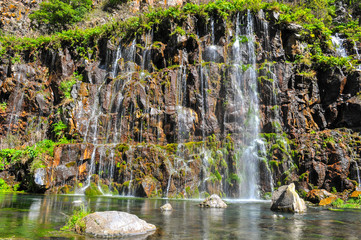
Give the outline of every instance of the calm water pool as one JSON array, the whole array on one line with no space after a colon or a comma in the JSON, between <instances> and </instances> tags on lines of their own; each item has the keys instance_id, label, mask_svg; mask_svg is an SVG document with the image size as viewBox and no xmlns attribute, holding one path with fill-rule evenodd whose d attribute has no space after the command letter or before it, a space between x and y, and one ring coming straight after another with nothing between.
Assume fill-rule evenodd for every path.
<instances>
[{"instance_id":1,"label":"calm water pool","mask_svg":"<svg viewBox=\"0 0 361 240\"><path fill-rule=\"evenodd\" d=\"M76 207L72 201L81 200L93 211L100 211L115 210L128 212L136 215L150 223L154 224L161 230L148 239L361 239L361 210L346 210L342 212L336 212L320 208L309 208L306 214L276 214L269 210L270 202L253 202L229 201L228 209L202 209L197 206L200 200L190 201L183 201L169 200L175 210L170 213L162 213L158 208L168 201L164 199L156 200L113 197L102 197L88 198L83 196L55 195L46 196L40 195L6 194L0 194L0 239L9 238L16 239L90 239L83 236L57 231L67 222L67 217Z\"/></svg>"}]
</instances>

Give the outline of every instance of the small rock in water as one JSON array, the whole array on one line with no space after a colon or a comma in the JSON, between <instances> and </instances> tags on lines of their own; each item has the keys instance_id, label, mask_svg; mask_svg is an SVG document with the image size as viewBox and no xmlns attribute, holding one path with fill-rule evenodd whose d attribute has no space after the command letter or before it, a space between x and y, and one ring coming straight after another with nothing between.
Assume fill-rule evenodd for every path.
<instances>
[{"instance_id":1,"label":"small rock in water","mask_svg":"<svg viewBox=\"0 0 361 240\"><path fill-rule=\"evenodd\" d=\"M147 223L146 221L140 219L135 215L124 212L116 211L107 211L105 212L96 212L88 215L83 218L85 225L85 233L88 234L103 238L122 237L133 235L147 234L156 230L155 225Z\"/></svg>"},{"instance_id":2,"label":"small rock in water","mask_svg":"<svg viewBox=\"0 0 361 240\"><path fill-rule=\"evenodd\" d=\"M217 208L227 208L227 204L223 202L223 201L218 195L214 194L204 200L203 202L199 204L201 208L202 207Z\"/></svg>"},{"instance_id":3,"label":"small rock in water","mask_svg":"<svg viewBox=\"0 0 361 240\"><path fill-rule=\"evenodd\" d=\"M279 215L273 214L273 218L276 219L284 219L285 217L283 215Z\"/></svg>"},{"instance_id":4,"label":"small rock in water","mask_svg":"<svg viewBox=\"0 0 361 240\"><path fill-rule=\"evenodd\" d=\"M306 210L306 206L304 200L299 197L295 190L295 186L293 182L289 185L281 186L278 190L273 193L272 200L271 210L276 211L281 211L297 213L303 212Z\"/></svg>"},{"instance_id":5,"label":"small rock in water","mask_svg":"<svg viewBox=\"0 0 361 240\"><path fill-rule=\"evenodd\" d=\"M173 209L171 205L171 204L168 203L160 207L161 211L172 211Z\"/></svg>"}]
</instances>

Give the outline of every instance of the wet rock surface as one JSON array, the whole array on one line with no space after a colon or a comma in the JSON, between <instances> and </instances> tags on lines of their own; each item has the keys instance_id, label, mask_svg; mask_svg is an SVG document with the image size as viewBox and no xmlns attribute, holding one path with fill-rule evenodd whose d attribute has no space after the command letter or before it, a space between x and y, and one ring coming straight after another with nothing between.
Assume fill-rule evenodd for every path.
<instances>
[{"instance_id":1,"label":"wet rock surface","mask_svg":"<svg viewBox=\"0 0 361 240\"><path fill-rule=\"evenodd\" d=\"M327 191L323 189L314 189L310 191L309 191L307 195L306 196L305 200L309 201L313 203L317 204L324 199L330 197L336 197L335 195L330 193Z\"/></svg>"},{"instance_id":2,"label":"wet rock surface","mask_svg":"<svg viewBox=\"0 0 361 240\"><path fill-rule=\"evenodd\" d=\"M86 60L67 44L57 49L40 49L38 58L14 64L5 59L0 62L0 102L6 102L6 107L0 107L0 135L2 148L25 147L47 138L56 139L53 123L63 122L66 126L63 135L76 142L56 146L54 155L46 159L47 192L64 192L74 190L76 181L86 185L89 174L98 175L94 178L115 192L146 197L161 196L184 197L198 197L202 192L213 193L226 193L231 197L239 196L240 172L235 161L237 150L249 140L250 130L249 112L241 102L233 81L240 74L244 74L244 85L250 82L249 68L237 73L234 63L237 55L247 66L250 55L247 43L243 43L240 57L233 49L236 26L225 26L223 21L213 18L214 30L212 34L210 20L188 18L186 30L195 35L199 34L198 39L174 34L170 37L169 22L165 21L153 32L122 43L120 49L106 37L99 39L100 49L93 61ZM273 13L267 21L257 15L252 17L257 48L256 65L258 72L256 86L245 88L244 93L256 87L259 98L260 137L265 147L265 161L256 166L261 170L259 186L262 192L269 192L278 184L287 184L298 181L297 190L308 191L315 187L329 191L334 188L338 191L353 190L357 184L357 174L361 165L361 139L359 134L361 110L360 103L361 78L359 72L344 73L341 69L313 69L309 75L301 75L302 67L290 61L298 54L302 54L302 42L297 35L301 29L299 25L292 24L281 27L277 23L277 13ZM20 181L26 173L30 174L27 164L6 170ZM59 87L72 80L74 71L80 76L68 90L70 98L65 97L65 91ZM230 16L230 22L237 23L237 16ZM253 102L249 99L242 99L243 103ZM203 182L202 189L198 188L199 182ZM121 58L116 61L117 51ZM273 61L272 67L266 64ZM248 22L244 16L241 21Z\"/></svg>"}]
</instances>

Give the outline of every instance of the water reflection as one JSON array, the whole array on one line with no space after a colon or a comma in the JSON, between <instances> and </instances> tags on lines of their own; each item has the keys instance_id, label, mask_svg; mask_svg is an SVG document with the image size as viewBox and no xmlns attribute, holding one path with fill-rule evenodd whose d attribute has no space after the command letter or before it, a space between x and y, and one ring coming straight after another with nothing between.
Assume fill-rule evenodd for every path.
<instances>
[{"instance_id":1,"label":"water reflection","mask_svg":"<svg viewBox=\"0 0 361 240\"><path fill-rule=\"evenodd\" d=\"M90 198L82 196L59 195L55 196L0 194L0 238L53 239L89 239L89 238L73 234L66 234L56 231L62 227L73 210L83 205L92 211L103 211L112 210L123 211L135 214L146 221L156 225L159 230L156 234L149 237L144 236L136 239L260 239L314 239L318 238L329 239L358 239L361 232L361 210L347 210L343 212L335 212L320 208L309 208L306 214L295 214L275 213L269 210L269 202L243 202L231 201L227 209L204 209L198 207L199 200L195 201L176 201L161 199L153 200L133 198L103 197ZM174 210L170 212L161 212L159 208L167 202L171 203Z\"/></svg>"}]
</instances>

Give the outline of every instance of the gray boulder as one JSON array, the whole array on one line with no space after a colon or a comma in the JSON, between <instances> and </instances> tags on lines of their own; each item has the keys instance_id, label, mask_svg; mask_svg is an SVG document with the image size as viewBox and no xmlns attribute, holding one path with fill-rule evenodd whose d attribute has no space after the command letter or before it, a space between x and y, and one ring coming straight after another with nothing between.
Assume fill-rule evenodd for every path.
<instances>
[{"instance_id":1,"label":"gray boulder","mask_svg":"<svg viewBox=\"0 0 361 240\"><path fill-rule=\"evenodd\" d=\"M172 211L173 209L171 205L171 204L168 203L160 207L161 211Z\"/></svg>"},{"instance_id":2,"label":"gray boulder","mask_svg":"<svg viewBox=\"0 0 361 240\"><path fill-rule=\"evenodd\" d=\"M200 207L218 208L227 208L227 204L223 202L221 198L218 195L214 194L204 200L201 204L200 202Z\"/></svg>"},{"instance_id":3,"label":"gray boulder","mask_svg":"<svg viewBox=\"0 0 361 240\"><path fill-rule=\"evenodd\" d=\"M282 186L276 191L273 193L272 197L272 201L271 210L276 211L280 211L298 213L304 212L306 210L306 206L304 200L299 197L295 190L295 186L294 183L289 184L291 185L286 185Z\"/></svg>"},{"instance_id":4,"label":"gray boulder","mask_svg":"<svg viewBox=\"0 0 361 240\"><path fill-rule=\"evenodd\" d=\"M96 212L88 215L83 218L85 224L85 228L84 233L88 234L103 238L122 237L133 235L147 234L156 230L155 225L146 222L140 219L135 215L124 212L116 211L107 211L105 212Z\"/></svg>"}]
</instances>

